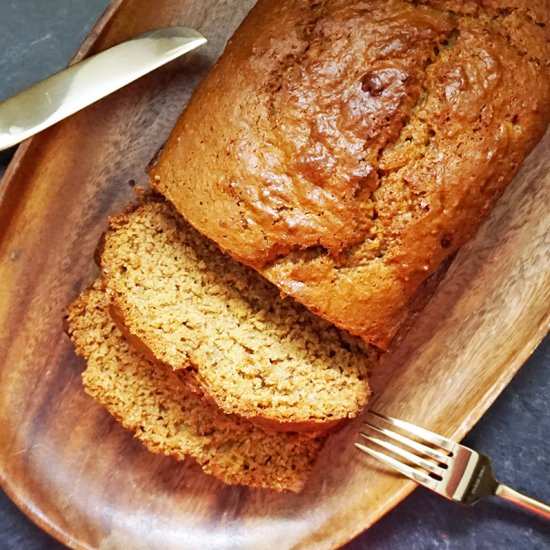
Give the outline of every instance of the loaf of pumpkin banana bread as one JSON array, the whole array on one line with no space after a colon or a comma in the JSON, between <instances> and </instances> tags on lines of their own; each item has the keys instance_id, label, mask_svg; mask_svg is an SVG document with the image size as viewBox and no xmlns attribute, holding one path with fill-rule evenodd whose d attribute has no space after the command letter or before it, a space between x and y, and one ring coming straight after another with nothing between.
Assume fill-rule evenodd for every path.
<instances>
[{"instance_id":1,"label":"loaf of pumpkin banana bread","mask_svg":"<svg viewBox=\"0 0 550 550\"><path fill-rule=\"evenodd\" d=\"M545 0L260 0L229 42L224 54L198 88L150 172L152 182L193 226L240 261L258 270L282 290L322 317L380 347L385 349L408 314L409 305L423 282L474 233L547 126L550 113L550 4Z\"/></svg>"}]
</instances>

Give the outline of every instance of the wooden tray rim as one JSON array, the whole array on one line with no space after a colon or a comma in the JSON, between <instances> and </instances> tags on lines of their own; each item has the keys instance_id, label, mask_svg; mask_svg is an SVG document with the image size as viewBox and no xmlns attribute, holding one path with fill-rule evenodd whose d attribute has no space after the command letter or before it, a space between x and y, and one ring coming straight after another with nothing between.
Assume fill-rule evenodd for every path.
<instances>
[{"instance_id":1,"label":"wooden tray rim","mask_svg":"<svg viewBox=\"0 0 550 550\"><path fill-rule=\"evenodd\" d=\"M496 399L550 331L550 311L547 316L542 319L537 329L514 356L506 375L498 378L491 391L486 393L483 398L464 420L454 431L452 437L459 440L464 437ZM32 502L25 501L17 492L17 488L11 485L4 472L0 468L0 486L16 506L39 527L60 542L76 550L96 550L62 529L40 510L34 507ZM100 17L70 62L71 64L81 60L86 56L108 29L110 23L126 0L111 0L110 4ZM11 192L11 185L14 174L25 160L34 142L40 139L40 133L20 145L9 164L3 177L0 181L0 206ZM400 491L396 492L386 502L376 519L377 521L411 494L417 486L414 482L407 482ZM348 532L338 540L338 545L344 545L374 524L374 522L365 528Z\"/></svg>"}]
</instances>

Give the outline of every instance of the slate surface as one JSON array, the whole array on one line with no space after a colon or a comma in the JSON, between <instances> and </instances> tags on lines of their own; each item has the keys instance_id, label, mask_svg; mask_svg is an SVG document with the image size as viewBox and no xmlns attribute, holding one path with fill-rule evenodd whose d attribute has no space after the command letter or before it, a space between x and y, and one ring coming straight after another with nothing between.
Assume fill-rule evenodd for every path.
<instances>
[{"instance_id":1,"label":"slate surface","mask_svg":"<svg viewBox=\"0 0 550 550\"><path fill-rule=\"evenodd\" d=\"M534 550L550 548L550 524L496 500L485 501L472 508L465 508L446 501L420 488L403 503L364 534L347 546L348 550L420 550L437 549L468 550L501 549ZM516 487L550 500L550 336L543 343L485 416L466 439L466 443L491 456L500 479ZM0 0L0 100L8 96L64 66L109 2L102 0ZM65 547L44 533L23 515L0 490L0 550L59 550ZM11 151L0 153L0 175L7 164L11 155Z\"/></svg>"}]
</instances>

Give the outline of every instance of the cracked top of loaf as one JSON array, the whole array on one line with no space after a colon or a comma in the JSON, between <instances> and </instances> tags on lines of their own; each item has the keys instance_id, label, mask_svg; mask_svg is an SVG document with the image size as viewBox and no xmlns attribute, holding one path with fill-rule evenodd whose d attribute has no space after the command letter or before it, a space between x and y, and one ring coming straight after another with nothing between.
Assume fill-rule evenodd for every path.
<instances>
[{"instance_id":1,"label":"cracked top of loaf","mask_svg":"<svg viewBox=\"0 0 550 550\"><path fill-rule=\"evenodd\" d=\"M547 126L550 110L550 5L548 0L437 0L415 1L393 0L260 0L228 43L226 51L197 90L174 129L157 163L150 168L153 182L189 222L240 261L255 268L287 293L321 316L384 349L408 314L409 303L425 280L472 235Z\"/></svg>"}]
</instances>

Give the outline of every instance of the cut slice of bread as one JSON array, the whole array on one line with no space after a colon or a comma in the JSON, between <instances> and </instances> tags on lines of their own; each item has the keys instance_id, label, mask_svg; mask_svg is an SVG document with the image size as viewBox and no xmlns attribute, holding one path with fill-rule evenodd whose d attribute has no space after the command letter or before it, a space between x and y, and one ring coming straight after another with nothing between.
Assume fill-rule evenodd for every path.
<instances>
[{"instance_id":1,"label":"cut slice of bread","mask_svg":"<svg viewBox=\"0 0 550 550\"><path fill-rule=\"evenodd\" d=\"M223 414L219 409L191 391L171 368L150 362L130 346L115 326L108 312L108 298L97 283L93 288L83 293L68 309L68 331L78 353L86 359L87 365L83 378L86 391L101 404L142 442L152 452L165 454L181 459L189 456L195 459L205 472L229 484L243 484L253 487L296 492L301 490L322 444L322 438L304 434L267 432L244 419Z\"/></svg>"},{"instance_id":2,"label":"cut slice of bread","mask_svg":"<svg viewBox=\"0 0 550 550\"><path fill-rule=\"evenodd\" d=\"M281 299L276 288L251 269L240 264L221 252L217 246L194 230L171 206L159 197L148 194L125 213L112 219L103 243L101 263L105 285L112 301L112 313L130 337L139 339L157 360L174 368L190 370L204 390L225 413L238 415L281 430L312 430L325 429L345 419L356 416L366 404L369 393L367 371L375 354L361 342L313 315L294 301Z\"/></svg>"}]
</instances>

